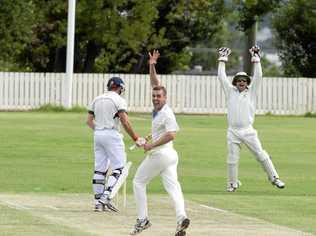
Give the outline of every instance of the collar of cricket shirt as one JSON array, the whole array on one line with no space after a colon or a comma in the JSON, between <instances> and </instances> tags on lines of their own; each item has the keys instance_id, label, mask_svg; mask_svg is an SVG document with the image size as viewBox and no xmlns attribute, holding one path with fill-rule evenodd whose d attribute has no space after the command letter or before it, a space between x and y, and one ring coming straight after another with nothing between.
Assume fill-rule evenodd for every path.
<instances>
[{"instance_id":1,"label":"collar of cricket shirt","mask_svg":"<svg viewBox=\"0 0 316 236\"><path fill-rule=\"evenodd\" d=\"M153 109L152 116L153 120L158 114L158 111L154 111Z\"/></svg>"},{"instance_id":2,"label":"collar of cricket shirt","mask_svg":"<svg viewBox=\"0 0 316 236\"><path fill-rule=\"evenodd\" d=\"M165 108L166 110L166 105L165 103L161 109L157 111L153 110L152 113L152 118L154 119L159 113L160 112L164 110Z\"/></svg>"}]
</instances>

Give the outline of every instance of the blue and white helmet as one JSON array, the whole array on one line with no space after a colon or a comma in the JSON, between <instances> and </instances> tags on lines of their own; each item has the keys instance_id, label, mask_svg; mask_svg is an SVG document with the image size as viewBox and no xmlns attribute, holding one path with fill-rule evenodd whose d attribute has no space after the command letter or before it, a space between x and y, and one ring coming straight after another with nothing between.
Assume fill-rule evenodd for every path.
<instances>
[{"instance_id":1,"label":"blue and white helmet","mask_svg":"<svg viewBox=\"0 0 316 236\"><path fill-rule=\"evenodd\" d=\"M107 88L109 91L116 87L121 87L122 93L125 89L125 85L123 80L119 77L113 77L109 79L107 84Z\"/></svg>"}]
</instances>

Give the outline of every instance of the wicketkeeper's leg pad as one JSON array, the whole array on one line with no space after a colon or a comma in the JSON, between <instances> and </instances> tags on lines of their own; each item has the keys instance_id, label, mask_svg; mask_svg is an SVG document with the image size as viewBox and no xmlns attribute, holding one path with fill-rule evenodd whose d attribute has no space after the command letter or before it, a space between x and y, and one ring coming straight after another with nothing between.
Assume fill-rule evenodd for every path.
<instances>
[{"instance_id":1,"label":"wicketkeeper's leg pad","mask_svg":"<svg viewBox=\"0 0 316 236\"><path fill-rule=\"evenodd\" d=\"M227 182L227 186L234 186L234 187L238 185L238 172L240 153L240 144L231 142L229 143L228 144L228 148L227 167L227 173L228 177Z\"/></svg>"},{"instance_id":2,"label":"wicketkeeper's leg pad","mask_svg":"<svg viewBox=\"0 0 316 236\"><path fill-rule=\"evenodd\" d=\"M279 178L279 176L270 158L270 157L261 162L261 164L263 168L267 174L270 181L273 182L274 180Z\"/></svg>"}]
</instances>

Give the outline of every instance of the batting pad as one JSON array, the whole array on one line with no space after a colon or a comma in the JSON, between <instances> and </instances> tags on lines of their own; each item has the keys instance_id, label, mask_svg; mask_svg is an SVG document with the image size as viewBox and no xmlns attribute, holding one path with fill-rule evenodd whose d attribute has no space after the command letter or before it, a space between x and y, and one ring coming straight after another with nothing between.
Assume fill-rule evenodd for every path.
<instances>
[{"instance_id":1,"label":"batting pad","mask_svg":"<svg viewBox=\"0 0 316 236\"><path fill-rule=\"evenodd\" d=\"M130 167L131 167L132 163L133 162L128 162L124 167L120 176L119 177L119 178L113 188L109 196L110 199L113 199L119 190L126 180L128 176Z\"/></svg>"}]
</instances>

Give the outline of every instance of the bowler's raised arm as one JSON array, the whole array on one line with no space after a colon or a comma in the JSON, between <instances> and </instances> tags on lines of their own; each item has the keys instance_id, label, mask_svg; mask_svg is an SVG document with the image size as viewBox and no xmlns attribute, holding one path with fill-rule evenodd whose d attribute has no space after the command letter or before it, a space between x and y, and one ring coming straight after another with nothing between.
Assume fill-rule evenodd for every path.
<instances>
[{"instance_id":1,"label":"bowler's raised arm","mask_svg":"<svg viewBox=\"0 0 316 236\"><path fill-rule=\"evenodd\" d=\"M149 69L151 84L152 87L158 86L160 85L160 81L158 80L156 71L155 66L160 55L158 50L154 50L152 54L149 51Z\"/></svg>"}]
</instances>

